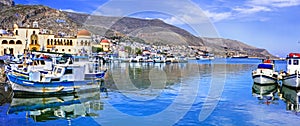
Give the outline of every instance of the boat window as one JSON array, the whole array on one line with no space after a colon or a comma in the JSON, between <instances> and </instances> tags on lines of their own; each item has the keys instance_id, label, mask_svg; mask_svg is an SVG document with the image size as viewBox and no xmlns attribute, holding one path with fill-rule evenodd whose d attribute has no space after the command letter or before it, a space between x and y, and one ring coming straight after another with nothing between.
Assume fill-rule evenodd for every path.
<instances>
[{"instance_id":1,"label":"boat window","mask_svg":"<svg viewBox=\"0 0 300 126\"><path fill-rule=\"evenodd\" d=\"M37 61L35 61L34 60L33 65L38 65Z\"/></svg>"},{"instance_id":2,"label":"boat window","mask_svg":"<svg viewBox=\"0 0 300 126\"><path fill-rule=\"evenodd\" d=\"M298 60L294 60L293 63L293 65L298 65L299 63L299 61Z\"/></svg>"},{"instance_id":3,"label":"boat window","mask_svg":"<svg viewBox=\"0 0 300 126\"><path fill-rule=\"evenodd\" d=\"M57 74L60 74L62 71L62 69L60 68L57 69Z\"/></svg>"},{"instance_id":4,"label":"boat window","mask_svg":"<svg viewBox=\"0 0 300 126\"><path fill-rule=\"evenodd\" d=\"M60 78L53 78L52 77L51 82L60 81Z\"/></svg>"},{"instance_id":5,"label":"boat window","mask_svg":"<svg viewBox=\"0 0 300 126\"><path fill-rule=\"evenodd\" d=\"M65 72L65 74L73 74L73 73L72 69L66 69Z\"/></svg>"},{"instance_id":6,"label":"boat window","mask_svg":"<svg viewBox=\"0 0 300 126\"><path fill-rule=\"evenodd\" d=\"M290 58L288 61L289 65L291 65L292 64L292 60Z\"/></svg>"},{"instance_id":7,"label":"boat window","mask_svg":"<svg viewBox=\"0 0 300 126\"><path fill-rule=\"evenodd\" d=\"M45 61L41 60L40 63L41 65L45 65Z\"/></svg>"}]
</instances>

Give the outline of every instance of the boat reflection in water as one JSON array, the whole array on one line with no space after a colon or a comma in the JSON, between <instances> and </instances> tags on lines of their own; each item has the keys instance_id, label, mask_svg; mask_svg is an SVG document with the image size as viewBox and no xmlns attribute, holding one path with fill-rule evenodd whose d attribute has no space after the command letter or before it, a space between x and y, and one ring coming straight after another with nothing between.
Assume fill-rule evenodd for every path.
<instances>
[{"instance_id":1,"label":"boat reflection in water","mask_svg":"<svg viewBox=\"0 0 300 126\"><path fill-rule=\"evenodd\" d=\"M297 112L299 112L300 110L299 103L300 105L299 101L300 91L298 87L298 89L294 87L290 87L283 85L281 89L281 97L286 104L286 109L290 111Z\"/></svg>"},{"instance_id":2,"label":"boat reflection in water","mask_svg":"<svg viewBox=\"0 0 300 126\"><path fill-rule=\"evenodd\" d=\"M30 97L31 98L21 97L14 97L11 103L10 107L8 111L8 114L17 114L21 112L26 112L26 118L31 118L36 122L45 122L51 120L65 119L67 120L74 119L80 117L99 117L98 112L99 110L103 110L103 104L100 100L100 93L99 89L97 90L92 90L79 92L75 94L71 95L58 96L54 97L38 97L34 98Z\"/></svg>"},{"instance_id":3,"label":"boat reflection in water","mask_svg":"<svg viewBox=\"0 0 300 126\"><path fill-rule=\"evenodd\" d=\"M277 91L278 87L278 84L274 84L262 85L255 83L254 83L252 87L252 95L258 98L259 102L259 103L264 104L268 104L266 105L273 104L278 104L278 98L276 96Z\"/></svg>"},{"instance_id":4,"label":"boat reflection in water","mask_svg":"<svg viewBox=\"0 0 300 126\"><path fill-rule=\"evenodd\" d=\"M7 103L10 103L12 99L13 95L13 91L11 87L12 86L10 86L6 83L0 83L0 106L1 106Z\"/></svg>"}]
</instances>

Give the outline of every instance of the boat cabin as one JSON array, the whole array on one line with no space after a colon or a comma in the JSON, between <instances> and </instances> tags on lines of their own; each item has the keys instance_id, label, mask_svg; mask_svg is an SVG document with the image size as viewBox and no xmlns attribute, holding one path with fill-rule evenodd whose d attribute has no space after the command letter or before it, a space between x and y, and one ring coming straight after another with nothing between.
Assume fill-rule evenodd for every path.
<instances>
[{"instance_id":1,"label":"boat cabin","mask_svg":"<svg viewBox=\"0 0 300 126\"><path fill-rule=\"evenodd\" d=\"M300 72L300 53L290 53L287 58L287 71L289 74L293 74L298 72L299 74Z\"/></svg>"},{"instance_id":2,"label":"boat cabin","mask_svg":"<svg viewBox=\"0 0 300 126\"><path fill-rule=\"evenodd\" d=\"M36 71L34 71L30 72L29 76L29 80L39 82L39 81L44 82L56 82L73 81L83 81L84 79L84 67L82 66L70 64L58 64L57 66L56 64L52 72L48 74L44 74L44 76L42 76L40 72Z\"/></svg>"}]
</instances>

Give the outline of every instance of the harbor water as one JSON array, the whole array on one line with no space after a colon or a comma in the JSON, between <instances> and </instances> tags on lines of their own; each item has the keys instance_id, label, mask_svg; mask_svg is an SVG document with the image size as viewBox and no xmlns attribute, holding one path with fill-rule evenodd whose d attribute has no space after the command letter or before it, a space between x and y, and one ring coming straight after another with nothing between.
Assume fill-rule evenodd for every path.
<instances>
[{"instance_id":1,"label":"harbor water","mask_svg":"<svg viewBox=\"0 0 300 126\"><path fill-rule=\"evenodd\" d=\"M75 94L60 96L33 96L29 97L24 95L14 95L10 86L6 84L1 84L0 107L0 125L10 125L15 126L30 125L87 125L91 126L98 125L162 125L174 125L179 126L184 125L297 125L300 118L298 114L299 108L299 99L297 90L287 87L283 87L279 84L269 85L262 85L254 84L251 76L252 70L256 69L261 60L257 59L218 59L211 61L203 61L191 60L187 63L121 63L117 62L109 64L109 68L105 81L105 86L108 92L99 88L94 90L82 91ZM276 71L286 71L286 61L275 61Z\"/></svg>"}]
</instances>

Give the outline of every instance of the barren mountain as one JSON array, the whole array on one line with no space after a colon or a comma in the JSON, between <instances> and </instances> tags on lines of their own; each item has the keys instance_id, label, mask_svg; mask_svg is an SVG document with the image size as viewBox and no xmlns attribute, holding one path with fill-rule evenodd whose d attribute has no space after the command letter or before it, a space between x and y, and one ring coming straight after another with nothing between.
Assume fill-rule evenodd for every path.
<instances>
[{"instance_id":1,"label":"barren mountain","mask_svg":"<svg viewBox=\"0 0 300 126\"><path fill-rule=\"evenodd\" d=\"M78 29L87 29L94 34L99 35L110 37L114 36L117 33L123 37L129 37L129 36L137 38L136 40L141 40L144 42L151 44L159 44L180 45L201 46L202 48L214 53L217 55L224 56L228 52L248 54L249 56L262 57L268 56L272 56L267 50L254 47L248 45L238 41L234 40L219 38L200 38L195 36L191 34L185 30L169 24L157 19L150 20L127 17L116 17L96 16L92 16L87 14L83 14L67 12L61 11L44 6L40 5L20 5L12 6L10 5L6 6L8 0L1 0L2 1L6 2L3 7L0 11L0 27L10 29L8 28L12 28L14 23L24 27L28 25L34 21L38 21L41 28L52 30L54 34L60 32L64 32L71 35L75 35Z\"/></svg>"}]
</instances>

